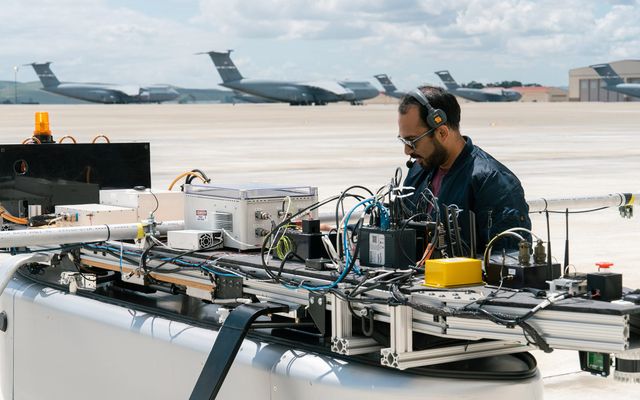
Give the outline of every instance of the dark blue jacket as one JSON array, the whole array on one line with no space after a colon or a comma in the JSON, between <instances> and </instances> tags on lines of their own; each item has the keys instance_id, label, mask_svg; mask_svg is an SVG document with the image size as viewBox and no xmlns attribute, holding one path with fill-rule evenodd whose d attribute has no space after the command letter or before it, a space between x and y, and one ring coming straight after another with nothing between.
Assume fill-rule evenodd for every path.
<instances>
[{"instance_id":1,"label":"dark blue jacket","mask_svg":"<svg viewBox=\"0 0 640 400\"><path fill-rule=\"evenodd\" d=\"M462 233L462 239L469 244L469 209L476 214L477 253L482 253L489 240L502 231L515 227L531 228L531 222L528 215L528 207L520 181L510 170L487 153L473 144L470 138L464 137L466 141L464 148L448 172L443 179L438 199L440 205L457 205L462 211L458 218ZM425 170L416 162L408 173L403 185L415 187L415 193L410 199L414 205L425 204L419 201L422 191L427 187L431 190L430 183L435 170ZM506 247L517 250L517 241L508 239L494 248ZM421 212L425 208L420 206Z\"/></svg>"}]
</instances>

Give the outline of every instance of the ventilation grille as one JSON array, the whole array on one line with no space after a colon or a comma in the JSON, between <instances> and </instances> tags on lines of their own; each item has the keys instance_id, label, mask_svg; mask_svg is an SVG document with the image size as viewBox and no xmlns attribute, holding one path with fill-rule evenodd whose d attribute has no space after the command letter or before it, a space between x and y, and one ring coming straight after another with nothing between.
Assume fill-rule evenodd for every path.
<instances>
[{"instance_id":1,"label":"ventilation grille","mask_svg":"<svg viewBox=\"0 0 640 400\"><path fill-rule=\"evenodd\" d=\"M214 229L222 229L228 232L233 232L233 214L225 212L214 212L213 217L213 225Z\"/></svg>"},{"instance_id":2,"label":"ventilation grille","mask_svg":"<svg viewBox=\"0 0 640 400\"><path fill-rule=\"evenodd\" d=\"M213 246L213 234L211 233L207 233L200 235L198 242L199 242L199 248L202 249L207 249Z\"/></svg>"}]
</instances>

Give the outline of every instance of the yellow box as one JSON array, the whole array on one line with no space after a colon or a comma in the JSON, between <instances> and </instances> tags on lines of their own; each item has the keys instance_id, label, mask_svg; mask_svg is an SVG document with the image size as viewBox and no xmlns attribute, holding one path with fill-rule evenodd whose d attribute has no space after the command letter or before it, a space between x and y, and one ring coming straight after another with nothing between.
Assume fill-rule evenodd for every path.
<instances>
[{"instance_id":1,"label":"yellow box","mask_svg":"<svg viewBox=\"0 0 640 400\"><path fill-rule=\"evenodd\" d=\"M449 258L429 260L425 260L425 286L444 288L466 286L482 285L482 264L480 260L468 258L457 257L455 258Z\"/></svg>"}]
</instances>

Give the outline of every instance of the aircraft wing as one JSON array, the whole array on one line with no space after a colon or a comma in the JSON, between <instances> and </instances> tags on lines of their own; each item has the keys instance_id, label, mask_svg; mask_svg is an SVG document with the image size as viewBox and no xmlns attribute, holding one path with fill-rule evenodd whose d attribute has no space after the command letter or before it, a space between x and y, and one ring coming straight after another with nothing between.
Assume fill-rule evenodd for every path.
<instances>
[{"instance_id":1,"label":"aircraft wing","mask_svg":"<svg viewBox=\"0 0 640 400\"><path fill-rule=\"evenodd\" d=\"M352 94L352 91L342 86L338 82L332 81L315 81L311 82L303 82L299 84L310 88L318 90L322 90L336 95L341 96Z\"/></svg>"},{"instance_id":2,"label":"aircraft wing","mask_svg":"<svg viewBox=\"0 0 640 400\"><path fill-rule=\"evenodd\" d=\"M104 87L105 89L122 92L123 93L128 96L138 96L141 92L141 88L140 86L130 85L109 85Z\"/></svg>"},{"instance_id":3,"label":"aircraft wing","mask_svg":"<svg viewBox=\"0 0 640 400\"><path fill-rule=\"evenodd\" d=\"M490 88L483 88L482 91L486 93L494 94L498 95L502 95L505 90L504 88L500 87L494 87Z\"/></svg>"}]
</instances>

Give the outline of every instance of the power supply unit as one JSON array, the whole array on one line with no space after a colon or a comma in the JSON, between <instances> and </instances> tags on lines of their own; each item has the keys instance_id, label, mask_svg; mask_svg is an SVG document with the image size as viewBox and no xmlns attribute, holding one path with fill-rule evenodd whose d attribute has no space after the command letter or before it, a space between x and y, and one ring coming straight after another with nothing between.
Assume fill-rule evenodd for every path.
<instances>
[{"instance_id":1,"label":"power supply unit","mask_svg":"<svg viewBox=\"0 0 640 400\"><path fill-rule=\"evenodd\" d=\"M182 230L180 231L169 231L167 234L168 246L172 248L186 250L213 250L222 247L222 232L207 231L199 230Z\"/></svg>"}]
</instances>

